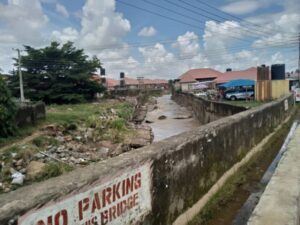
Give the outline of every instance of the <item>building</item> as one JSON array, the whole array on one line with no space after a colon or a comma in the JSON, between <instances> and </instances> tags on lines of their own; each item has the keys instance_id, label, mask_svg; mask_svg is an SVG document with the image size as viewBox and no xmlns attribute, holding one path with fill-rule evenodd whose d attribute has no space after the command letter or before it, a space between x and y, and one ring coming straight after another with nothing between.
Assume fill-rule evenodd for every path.
<instances>
[{"instance_id":1,"label":"building","mask_svg":"<svg viewBox=\"0 0 300 225\"><path fill-rule=\"evenodd\" d=\"M168 81L163 79L137 79L126 77L124 77L124 81L121 85L121 79L119 80L108 78L106 78L106 81L104 85L108 90L121 89L168 89L169 85L168 86Z\"/></svg>"},{"instance_id":2,"label":"building","mask_svg":"<svg viewBox=\"0 0 300 225\"><path fill-rule=\"evenodd\" d=\"M223 84L232 80L243 79L253 80L256 81L257 79L257 69L256 67L252 67L245 70L231 71L233 70L229 69L225 72L223 73L214 80L214 82L217 85Z\"/></svg>"},{"instance_id":3,"label":"building","mask_svg":"<svg viewBox=\"0 0 300 225\"><path fill-rule=\"evenodd\" d=\"M174 85L178 87L178 85L179 85L182 91L189 91L193 89L193 84L199 82L207 82L215 80L217 78L222 75L222 73L216 70L208 68L200 68L198 69L192 69L186 72L179 77L175 80L176 84Z\"/></svg>"},{"instance_id":4,"label":"building","mask_svg":"<svg viewBox=\"0 0 300 225\"><path fill-rule=\"evenodd\" d=\"M108 91L109 90L113 90L120 85L120 81L114 79L108 78L106 78L106 83L104 84Z\"/></svg>"},{"instance_id":5,"label":"building","mask_svg":"<svg viewBox=\"0 0 300 225\"><path fill-rule=\"evenodd\" d=\"M294 87L300 86L300 74L298 73L286 73L285 79L289 81L289 86L291 90Z\"/></svg>"}]
</instances>

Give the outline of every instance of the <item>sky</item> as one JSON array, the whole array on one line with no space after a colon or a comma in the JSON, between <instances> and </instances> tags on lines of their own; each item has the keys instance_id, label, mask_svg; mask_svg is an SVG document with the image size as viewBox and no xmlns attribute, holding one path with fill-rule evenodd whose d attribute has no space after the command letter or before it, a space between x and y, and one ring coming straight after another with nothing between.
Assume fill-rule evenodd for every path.
<instances>
[{"instance_id":1,"label":"sky","mask_svg":"<svg viewBox=\"0 0 300 225\"><path fill-rule=\"evenodd\" d=\"M12 49L17 48L23 49L23 44L38 48L46 47L52 40L62 43L73 41L76 47L84 49L86 54L90 56L97 55L106 71L107 77L118 78L120 72L125 72L126 76L134 78L138 77L170 79L176 78L189 69L209 67L223 72L228 68L239 70L263 64L269 65L279 63L285 63L287 71L295 70L298 65L298 39L300 28L300 0L182 0L53 0L0 0L0 68L5 72L11 71L13 67L13 58L18 54Z\"/></svg>"}]
</instances>

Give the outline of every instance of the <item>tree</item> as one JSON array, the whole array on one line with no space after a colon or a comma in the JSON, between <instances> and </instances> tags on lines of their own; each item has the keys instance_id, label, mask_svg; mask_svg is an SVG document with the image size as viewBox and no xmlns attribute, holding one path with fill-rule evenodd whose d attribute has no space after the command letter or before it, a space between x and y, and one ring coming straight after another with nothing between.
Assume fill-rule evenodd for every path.
<instances>
[{"instance_id":1,"label":"tree","mask_svg":"<svg viewBox=\"0 0 300 225\"><path fill-rule=\"evenodd\" d=\"M16 110L16 106L12 100L11 95L8 88L7 87L5 82L0 75L0 125L0 138L5 138L12 135L16 132L15 120Z\"/></svg>"},{"instance_id":2,"label":"tree","mask_svg":"<svg viewBox=\"0 0 300 225\"><path fill-rule=\"evenodd\" d=\"M28 46L24 46L27 54L21 57L21 65L23 78L25 97L34 100L41 100L47 103L74 103L81 102L93 99L96 93L100 93L104 91L104 87L94 81L90 80L91 74L101 67L101 64L98 58L94 56L92 59L89 59L82 49L76 49L71 42L61 45L56 42L52 42L51 45L44 48L38 49ZM11 78L10 86L15 96L19 96L19 85L18 76L16 75Z\"/></svg>"}]
</instances>

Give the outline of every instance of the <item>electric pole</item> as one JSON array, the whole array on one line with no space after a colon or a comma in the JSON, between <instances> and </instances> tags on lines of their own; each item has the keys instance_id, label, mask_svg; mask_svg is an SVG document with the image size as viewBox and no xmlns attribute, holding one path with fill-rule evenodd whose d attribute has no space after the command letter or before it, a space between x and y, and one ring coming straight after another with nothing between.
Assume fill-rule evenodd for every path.
<instances>
[{"instance_id":1,"label":"electric pole","mask_svg":"<svg viewBox=\"0 0 300 225\"><path fill-rule=\"evenodd\" d=\"M298 55L299 53L298 60L298 85L300 88L300 31L298 36L299 42L299 52Z\"/></svg>"},{"instance_id":2,"label":"electric pole","mask_svg":"<svg viewBox=\"0 0 300 225\"><path fill-rule=\"evenodd\" d=\"M20 92L20 99L21 103L24 103L25 101L24 95L23 84L22 74L21 67L21 60L20 49L15 49L18 53L18 70L19 76Z\"/></svg>"}]
</instances>

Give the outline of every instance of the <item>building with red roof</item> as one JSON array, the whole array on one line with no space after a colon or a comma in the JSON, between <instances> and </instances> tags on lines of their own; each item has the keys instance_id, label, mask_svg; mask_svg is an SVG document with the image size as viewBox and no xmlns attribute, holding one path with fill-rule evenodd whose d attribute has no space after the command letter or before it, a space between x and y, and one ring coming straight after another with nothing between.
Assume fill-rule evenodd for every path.
<instances>
[{"instance_id":1,"label":"building with red roof","mask_svg":"<svg viewBox=\"0 0 300 225\"><path fill-rule=\"evenodd\" d=\"M108 78L106 78L106 82L105 85L108 90L112 90L116 88L116 87L120 85L120 81L114 79Z\"/></svg>"},{"instance_id":2,"label":"building with red roof","mask_svg":"<svg viewBox=\"0 0 300 225\"><path fill-rule=\"evenodd\" d=\"M228 82L232 80L242 79L257 80L257 69L256 67L252 67L245 70L233 71L227 71L223 73L217 78L214 81L217 85L222 84Z\"/></svg>"},{"instance_id":3,"label":"building with red roof","mask_svg":"<svg viewBox=\"0 0 300 225\"><path fill-rule=\"evenodd\" d=\"M182 91L187 91L191 90L194 83L201 82L209 82L214 80L220 76L222 75L222 73L216 70L209 68L200 68L198 69L192 69L186 72L176 79L177 83L178 81L180 85Z\"/></svg>"}]
</instances>

